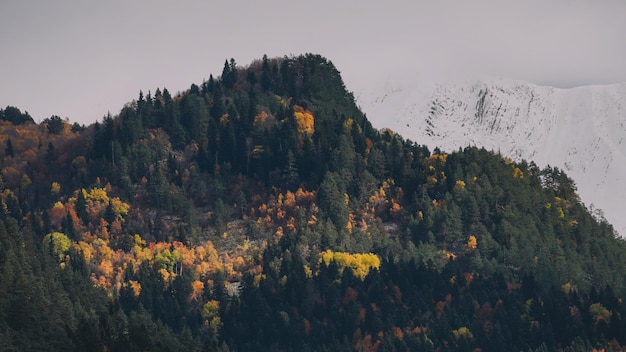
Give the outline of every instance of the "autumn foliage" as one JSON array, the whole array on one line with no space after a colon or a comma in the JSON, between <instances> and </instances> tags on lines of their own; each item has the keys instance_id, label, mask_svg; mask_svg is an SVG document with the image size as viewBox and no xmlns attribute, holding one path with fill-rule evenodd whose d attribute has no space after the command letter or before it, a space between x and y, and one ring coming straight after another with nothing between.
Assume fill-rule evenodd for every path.
<instances>
[{"instance_id":1,"label":"autumn foliage","mask_svg":"<svg viewBox=\"0 0 626 352\"><path fill-rule=\"evenodd\" d=\"M465 350L621 350L624 345L626 246L599 214L591 214L578 198L574 182L561 170L508 160L486 150L470 147L456 151L431 150L389 129L375 130L359 109L332 62L309 53L298 57L257 60L245 68L227 60L222 74L172 96L165 88L142 92L115 115L108 114L89 127L74 125L56 115L38 124L14 108L0 109L0 339L7 350L152 351L208 350L212 351L307 350L430 351Z\"/></svg>"},{"instance_id":2,"label":"autumn foliage","mask_svg":"<svg viewBox=\"0 0 626 352\"><path fill-rule=\"evenodd\" d=\"M312 112L303 108L298 105L293 105L293 115L297 123L297 127L298 135L300 139L311 136L314 132L314 117Z\"/></svg>"}]
</instances>

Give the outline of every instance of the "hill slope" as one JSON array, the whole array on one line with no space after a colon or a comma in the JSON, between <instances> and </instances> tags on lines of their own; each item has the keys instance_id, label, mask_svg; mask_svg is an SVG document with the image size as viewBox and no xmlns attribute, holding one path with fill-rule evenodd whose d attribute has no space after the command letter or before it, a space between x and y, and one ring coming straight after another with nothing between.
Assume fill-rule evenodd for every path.
<instances>
[{"instance_id":1,"label":"hill slope","mask_svg":"<svg viewBox=\"0 0 626 352\"><path fill-rule=\"evenodd\" d=\"M582 206L571 179L561 170L506 159L485 149L470 147L449 153L429 149L388 130L374 130L358 107L332 62L318 55L258 60L242 68L232 60L225 62L222 74L173 97L165 88L143 94L103 121L83 128L54 116L37 125L30 121L0 121L0 145L4 145L0 199L0 337L6 350L39 350L44 349L134 351L199 351L474 350L497 351L619 348L626 345L626 241L616 238L609 224L598 221Z\"/></svg>"},{"instance_id":2,"label":"hill slope","mask_svg":"<svg viewBox=\"0 0 626 352\"><path fill-rule=\"evenodd\" d=\"M406 137L434 148L450 151L470 145L487 148L501 153L516 160L531 160L541 167L549 165L563 169L575 180L583 202L595 209L602 210L607 219L619 233L626 236L626 220L622 215L622 200L626 198L626 189L621 187L626 175L626 85L586 86L568 89L560 89L535 85L520 81L498 80L483 80L474 82L440 85L434 88L415 88L410 85L396 87L389 85L376 92L361 92L359 99L360 104L376 127L389 127L400 132Z\"/></svg>"}]
</instances>

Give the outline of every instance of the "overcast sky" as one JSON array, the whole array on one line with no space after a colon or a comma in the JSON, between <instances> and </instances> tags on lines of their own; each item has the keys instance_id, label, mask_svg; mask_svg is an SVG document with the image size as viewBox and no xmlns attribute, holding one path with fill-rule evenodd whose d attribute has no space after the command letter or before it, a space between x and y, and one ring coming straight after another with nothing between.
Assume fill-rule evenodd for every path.
<instances>
[{"instance_id":1,"label":"overcast sky","mask_svg":"<svg viewBox=\"0 0 626 352\"><path fill-rule=\"evenodd\" d=\"M565 87L626 81L626 1L526 0L505 1L413 1L321 0L304 2L275 0L255 1L208 1L113 0L99 1L71 0L3 0L0 4L0 107L11 105L27 111L38 121L54 114L85 125L99 120L109 111L115 116L125 103L137 98L140 89L145 92L165 87L173 94L221 73L225 59L234 58L240 66L266 55L270 57L313 52L328 57L341 72L348 89L357 92L393 75L418 80L435 80L465 75L484 75L527 80L534 83Z\"/></svg>"}]
</instances>

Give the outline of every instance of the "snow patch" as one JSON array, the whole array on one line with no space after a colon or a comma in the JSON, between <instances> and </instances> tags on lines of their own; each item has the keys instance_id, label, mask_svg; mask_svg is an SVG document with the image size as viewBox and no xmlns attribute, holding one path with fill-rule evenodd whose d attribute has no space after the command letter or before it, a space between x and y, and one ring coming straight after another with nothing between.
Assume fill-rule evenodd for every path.
<instances>
[{"instance_id":1,"label":"snow patch","mask_svg":"<svg viewBox=\"0 0 626 352\"><path fill-rule=\"evenodd\" d=\"M497 151L516 160L534 161L540 168L549 165L564 169L575 182L582 201L589 207L602 212L606 218L622 236L626 236L626 218L621 205L626 196L626 188L622 185L626 177L626 84L586 86L564 89L535 85L527 82L501 79L479 79L431 86L389 82L376 86L381 88L356 93L357 101L375 128L391 128L404 137L428 146L431 150L438 146L441 150L452 151L470 145Z\"/></svg>"}]
</instances>

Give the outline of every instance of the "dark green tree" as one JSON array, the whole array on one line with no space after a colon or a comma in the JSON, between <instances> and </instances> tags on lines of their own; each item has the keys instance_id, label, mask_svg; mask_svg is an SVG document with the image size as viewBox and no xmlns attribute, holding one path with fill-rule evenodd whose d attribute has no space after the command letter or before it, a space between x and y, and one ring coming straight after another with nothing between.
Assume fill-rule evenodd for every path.
<instances>
[{"instance_id":1,"label":"dark green tree","mask_svg":"<svg viewBox=\"0 0 626 352\"><path fill-rule=\"evenodd\" d=\"M267 55L264 55L262 61L261 82L261 86L264 91L266 91L270 89L271 83L271 73L270 69L269 62Z\"/></svg>"},{"instance_id":2,"label":"dark green tree","mask_svg":"<svg viewBox=\"0 0 626 352\"><path fill-rule=\"evenodd\" d=\"M11 140L11 138L8 138L6 144L5 151L5 155L9 157L14 157L15 153Z\"/></svg>"},{"instance_id":3,"label":"dark green tree","mask_svg":"<svg viewBox=\"0 0 626 352\"><path fill-rule=\"evenodd\" d=\"M26 112L22 113L17 107L7 106L4 110L0 109L0 119L3 120L8 121L14 124L14 125L18 125L26 123L34 123L33 118Z\"/></svg>"},{"instance_id":4,"label":"dark green tree","mask_svg":"<svg viewBox=\"0 0 626 352\"><path fill-rule=\"evenodd\" d=\"M346 194L345 187L339 174L335 172L327 172L320 186L319 193L319 201L320 209L324 211L325 215L335 224L336 228L340 231L345 228L348 222L348 217L349 213L345 198Z\"/></svg>"},{"instance_id":5,"label":"dark green tree","mask_svg":"<svg viewBox=\"0 0 626 352\"><path fill-rule=\"evenodd\" d=\"M64 127L65 123L64 122L59 116L55 115L54 115L49 118L44 119L43 122L46 126L49 132L49 133L57 135L63 132Z\"/></svg>"}]
</instances>

